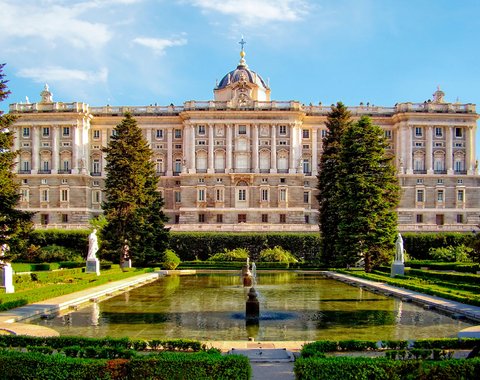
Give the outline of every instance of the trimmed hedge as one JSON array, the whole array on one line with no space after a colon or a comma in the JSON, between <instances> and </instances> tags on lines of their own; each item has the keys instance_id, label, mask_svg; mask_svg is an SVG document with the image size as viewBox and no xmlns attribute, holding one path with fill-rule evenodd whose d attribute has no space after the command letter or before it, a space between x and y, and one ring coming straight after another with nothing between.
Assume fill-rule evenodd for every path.
<instances>
[{"instance_id":1,"label":"trimmed hedge","mask_svg":"<svg viewBox=\"0 0 480 380\"><path fill-rule=\"evenodd\" d=\"M446 281L447 282L459 283L470 284L480 286L480 275L465 273L461 273L441 272L428 270L415 269L411 269L406 271L407 276L413 276L422 278L426 279Z\"/></svg>"},{"instance_id":2,"label":"trimmed hedge","mask_svg":"<svg viewBox=\"0 0 480 380\"><path fill-rule=\"evenodd\" d=\"M475 273L480 270L480 264L468 263L453 263L439 262L428 260L413 260L405 262L405 266L413 268L419 269L423 267L427 267L434 270L452 270L457 272L468 273Z\"/></svg>"},{"instance_id":3,"label":"trimmed hedge","mask_svg":"<svg viewBox=\"0 0 480 380\"><path fill-rule=\"evenodd\" d=\"M457 246L463 244L467 246L472 238L472 233L449 233L406 233L402 235L405 250L411 260L426 260L430 259L429 252L429 248L436 248L452 246Z\"/></svg>"},{"instance_id":4,"label":"trimmed hedge","mask_svg":"<svg viewBox=\"0 0 480 380\"><path fill-rule=\"evenodd\" d=\"M88 236L91 230L87 229L68 230L70 229L36 229L31 232L29 236L29 240L31 244L42 247L52 245L56 245L76 250L80 252L87 252L88 244Z\"/></svg>"}]
</instances>

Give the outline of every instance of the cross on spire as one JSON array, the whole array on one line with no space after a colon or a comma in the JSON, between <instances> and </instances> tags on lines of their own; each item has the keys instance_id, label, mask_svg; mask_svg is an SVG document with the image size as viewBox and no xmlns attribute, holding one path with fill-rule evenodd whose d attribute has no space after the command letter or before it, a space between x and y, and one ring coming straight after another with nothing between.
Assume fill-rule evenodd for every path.
<instances>
[{"instance_id":1,"label":"cross on spire","mask_svg":"<svg viewBox=\"0 0 480 380\"><path fill-rule=\"evenodd\" d=\"M243 37L242 35L241 41L238 43L241 45L241 49L242 51L244 50L244 46L246 43L246 42Z\"/></svg>"}]
</instances>

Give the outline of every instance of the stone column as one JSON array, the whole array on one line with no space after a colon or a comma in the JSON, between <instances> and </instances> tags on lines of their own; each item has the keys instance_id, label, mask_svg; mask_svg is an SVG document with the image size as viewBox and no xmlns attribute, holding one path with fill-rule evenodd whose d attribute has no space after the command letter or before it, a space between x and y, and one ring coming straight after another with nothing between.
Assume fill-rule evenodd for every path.
<instances>
[{"instance_id":1,"label":"stone column","mask_svg":"<svg viewBox=\"0 0 480 380\"><path fill-rule=\"evenodd\" d=\"M426 127L426 142L425 153L426 151L425 160L425 168L427 172L427 174L432 174L434 173L433 168L433 126L430 125Z\"/></svg>"},{"instance_id":2,"label":"stone column","mask_svg":"<svg viewBox=\"0 0 480 380\"><path fill-rule=\"evenodd\" d=\"M254 173L259 173L259 141L258 124L254 124L253 126L252 147L253 145L252 160L252 169Z\"/></svg>"},{"instance_id":3,"label":"stone column","mask_svg":"<svg viewBox=\"0 0 480 380\"><path fill-rule=\"evenodd\" d=\"M71 173L74 174L78 174L78 162L79 154L78 156L79 150L78 152L79 147L78 136L78 125L76 126L72 126L72 169Z\"/></svg>"},{"instance_id":4,"label":"stone column","mask_svg":"<svg viewBox=\"0 0 480 380\"><path fill-rule=\"evenodd\" d=\"M297 144L297 128L295 124L291 124L289 125L290 129L290 146L289 173L295 173L297 168L296 156Z\"/></svg>"},{"instance_id":5,"label":"stone column","mask_svg":"<svg viewBox=\"0 0 480 380\"><path fill-rule=\"evenodd\" d=\"M412 136L413 130L411 126L407 125L406 130L407 130L406 151L406 158L405 156L406 162L406 174L413 174L412 163L413 158L412 155Z\"/></svg>"},{"instance_id":6,"label":"stone column","mask_svg":"<svg viewBox=\"0 0 480 380\"><path fill-rule=\"evenodd\" d=\"M147 141L150 148L152 148L152 128L146 128L146 141Z\"/></svg>"},{"instance_id":7,"label":"stone column","mask_svg":"<svg viewBox=\"0 0 480 380\"><path fill-rule=\"evenodd\" d=\"M454 174L453 167L453 136L454 128L447 126L446 129L446 149L445 162L445 166L448 175Z\"/></svg>"},{"instance_id":8,"label":"stone column","mask_svg":"<svg viewBox=\"0 0 480 380\"><path fill-rule=\"evenodd\" d=\"M210 173L215 173L214 164L214 125L212 124L208 124L208 168L207 172Z\"/></svg>"},{"instance_id":9,"label":"stone column","mask_svg":"<svg viewBox=\"0 0 480 380\"><path fill-rule=\"evenodd\" d=\"M56 175L59 169L59 135L60 129L61 127L57 125L52 125L52 162L51 173Z\"/></svg>"},{"instance_id":10,"label":"stone column","mask_svg":"<svg viewBox=\"0 0 480 380\"><path fill-rule=\"evenodd\" d=\"M108 130L106 129L102 129L101 132L101 146L107 146L108 142ZM101 152L101 170L102 176L106 176L106 153ZM93 171L92 162L89 167L89 171L91 172Z\"/></svg>"},{"instance_id":11,"label":"stone column","mask_svg":"<svg viewBox=\"0 0 480 380\"><path fill-rule=\"evenodd\" d=\"M188 172L190 173L194 173L196 172L195 151L195 127L192 123L189 127L188 133L188 137L186 139L189 143L189 155Z\"/></svg>"},{"instance_id":12,"label":"stone column","mask_svg":"<svg viewBox=\"0 0 480 380\"><path fill-rule=\"evenodd\" d=\"M31 162L32 166L31 169L31 174L37 174L39 169L39 155L40 137L39 139L40 127L38 126L32 126L32 153Z\"/></svg>"},{"instance_id":13,"label":"stone column","mask_svg":"<svg viewBox=\"0 0 480 380\"><path fill-rule=\"evenodd\" d=\"M226 133L226 167L225 172L229 174L232 170L232 125L227 123L226 128L227 128Z\"/></svg>"},{"instance_id":14,"label":"stone column","mask_svg":"<svg viewBox=\"0 0 480 380\"><path fill-rule=\"evenodd\" d=\"M276 125L272 123L271 128L271 166L270 173L277 173L277 158L276 151L277 147L276 138Z\"/></svg>"},{"instance_id":15,"label":"stone column","mask_svg":"<svg viewBox=\"0 0 480 380\"><path fill-rule=\"evenodd\" d=\"M173 174L173 127L168 127L167 130L167 156L166 160L167 160L166 176L172 176Z\"/></svg>"},{"instance_id":16,"label":"stone column","mask_svg":"<svg viewBox=\"0 0 480 380\"><path fill-rule=\"evenodd\" d=\"M20 139L22 136L22 127L19 127L13 126L11 129L14 134L14 143L13 147L14 151L18 151L20 148Z\"/></svg>"},{"instance_id":17,"label":"stone column","mask_svg":"<svg viewBox=\"0 0 480 380\"><path fill-rule=\"evenodd\" d=\"M465 169L469 175L474 174L475 161L474 148L474 127L470 125L471 126L467 126L466 130L465 149L466 147L465 154Z\"/></svg>"},{"instance_id":18,"label":"stone column","mask_svg":"<svg viewBox=\"0 0 480 380\"><path fill-rule=\"evenodd\" d=\"M312 128L312 146L311 144L312 160L311 164L312 166L311 170L312 172L312 176L316 176L318 173L318 141L317 143L318 135L318 131L316 128Z\"/></svg>"}]
</instances>

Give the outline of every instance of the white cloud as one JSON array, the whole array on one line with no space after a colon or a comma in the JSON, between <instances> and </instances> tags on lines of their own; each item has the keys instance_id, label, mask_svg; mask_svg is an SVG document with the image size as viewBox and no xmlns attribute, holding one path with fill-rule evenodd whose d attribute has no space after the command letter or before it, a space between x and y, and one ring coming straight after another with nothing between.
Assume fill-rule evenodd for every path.
<instances>
[{"instance_id":1,"label":"white cloud","mask_svg":"<svg viewBox=\"0 0 480 380\"><path fill-rule=\"evenodd\" d=\"M271 22L289 22L301 20L307 13L309 7L304 0L185 0L194 6L198 7L207 12L215 12L235 17L240 24L247 25L263 24Z\"/></svg>"},{"instance_id":2,"label":"white cloud","mask_svg":"<svg viewBox=\"0 0 480 380\"><path fill-rule=\"evenodd\" d=\"M96 72L72 69L56 66L49 66L42 68L25 68L20 70L17 74L18 76L31 79L36 82L44 83L47 82L54 82L65 81L73 83L76 81L88 82L89 83L106 82L108 77L108 68L103 68Z\"/></svg>"},{"instance_id":3,"label":"white cloud","mask_svg":"<svg viewBox=\"0 0 480 380\"><path fill-rule=\"evenodd\" d=\"M133 40L133 42L138 44L152 49L157 54L163 54L167 48L175 46L180 46L184 45L188 42L185 38L171 39L152 38L146 37L138 37Z\"/></svg>"}]
</instances>

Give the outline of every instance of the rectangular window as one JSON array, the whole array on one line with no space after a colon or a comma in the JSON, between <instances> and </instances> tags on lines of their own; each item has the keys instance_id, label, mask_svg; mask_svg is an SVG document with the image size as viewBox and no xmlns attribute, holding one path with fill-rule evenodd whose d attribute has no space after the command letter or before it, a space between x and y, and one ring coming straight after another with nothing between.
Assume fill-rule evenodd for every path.
<instances>
[{"instance_id":1,"label":"rectangular window","mask_svg":"<svg viewBox=\"0 0 480 380\"><path fill-rule=\"evenodd\" d=\"M416 182L418 184L423 184L424 182L424 180L420 178L421 179L417 179Z\"/></svg>"},{"instance_id":2,"label":"rectangular window","mask_svg":"<svg viewBox=\"0 0 480 380\"><path fill-rule=\"evenodd\" d=\"M463 137L463 129L459 127L458 127L456 128L455 129L455 137L459 138Z\"/></svg>"},{"instance_id":3,"label":"rectangular window","mask_svg":"<svg viewBox=\"0 0 480 380\"><path fill-rule=\"evenodd\" d=\"M224 194L224 193L223 189L216 189L216 201L219 202L223 202Z\"/></svg>"},{"instance_id":4,"label":"rectangular window","mask_svg":"<svg viewBox=\"0 0 480 380\"><path fill-rule=\"evenodd\" d=\"M464 220L463 218L463 214L457 214L456 217L457 223L463 224L461 223L465 222L462 220Z\"/></svg>"},{"instance_id":5,"label":"rectangular window","mask_svg":"<svg viewBox=\"0 0 480 380\"><path fill-rule=\"evenodd\" d=\"M61 181L62 184L68 184L68 179L63 178Z\"/></svg>"},{"instance_id":6,"label":"rectangular window","mask_svg":"<svg viewBox=\"0 0 480 380\"><path fill-rule=\"evenodd\" d=\"M61 192L61 201L63 202L67 202L69 199L69 193L68 189L62 189Z\"/></svg>"},{"instance_id":7,"label":"rectangular window","mask_svg":"<svg viewBox=\"0 0 480 380\"><path fill-rule=\"evenodd\" d=\"M308 129L303 129L302 132L302 136L304 139L308 139L310 135L309 131L310 132Z\"/></svg>"},{"instance_id":8,"label":"rectangular window","mask_svg":"<svg viewBox=\"0 0 480 380\"><path fill-rule=\"evenodd\" d=\"M48 202L49 198L49 190L47 189L43 189L41 192L41 201L44 202Z\"/></svg>"},{"instance_id":9,"label":"rectangular window","mask_svg":"<svg viewBox=\"0 0 480 380\"><path fill-rule=\"evenodd\" d=\"M198 192L198 198L197 198L199 202L201 202L205 201L205 189L199 189Z\"/></svg>"},{"instance_id":10,"label":"rectangular window","mask_svg":"<svg viewBox=\"0 0 480 380\"><path fill-rule=\"evenodd\" d=\"M100 160L98 159L94 159L93 162L93 173L100 173Z\"/></svg>"},{"instance_id":11,"label":"rectangular window","mask_svg":"<svg viewBox=\"0 0 480 380\"><path fill-rule=\"evenodd\" d=\"M181 169L182 163L180 159L178 159L175 161L175 165L174 172L176 173L180 173L181 171Z\"/></svg>"},{"instance_id":12,"label":"rectangular window","mask_svg":"<svg viewBox=\"0 0 480 380\"><path fill-rule=\"evenodd\" d=\"M62 214L62 223L68 223L68 214Z\"/></svg>"},{"instance_id":13,"label":"rectangular window","mask_svg":"<svg viewBox=\"0 0 480 380\"><path fill-rule=\"evenodd\" d=\"M24 128L23 129L23 137L29 137L30 135L30 128L26 127Z\"/></svg>"},{"instance_id":14,"label":"rectangular window","mask_svg":"<svg viewBox=\"0 0 480 380\"><path fill-rule=\"evenodd\" d=\"M49 161L43 161L43 171L49 171Z\"/></svg>"},{"instance_id":15,"label":"rectangular window","mask_svg":"<svg viewBox=\"0 0 480 380\"><path fill-rule=\"evenodd\" d=\"M279 134L282 135L286 135L287 133L287 126L283 125L280 125L279 128Z\"/></svg>"},{"instance_id":16,"label":"rectangular window","mask_svg":"<svg viewBox=\"0 0 480 380\"><path fill-rule=\"evenodd\" d=\"M416 137L420 137L423 136L423 128L421 127L416 127L415 130L415 135Z\"/></svg>"},{"instance_id":17,"label":"rectangular window","mask_svg":"<svg viewBox=\"0 0 480 380\"><path fill-rule=\"evenodd\" d=\"M174 222L175 224L179 224L180 219L180 215L176 214L174 217Z\"/></svg>"},{"instance_id":18,"label":"rectangular window","mask_svg":"<svg viewBox=\"0 0 480 380\"><path fill-rule=\"evenodd\" d=\"M458 190L457 193L457 201L462 202L464 201L464 190Z\"/></svg>"},{"instance_id":19,"label":"rectangular window","mask_svg":"<svg viewBox=\"0 0 480 380\"><path fill-rule=\"evenodd\" d=\"M416 217L416 223L423 223L423 214L417 214Z\"/></svg>"},{"instance_id":20,"label":"rectangular window","mask_svg":"<svg viewBox=\"0 0 480 380\"><path fill-rule=\"evenodd\" d=\"M43 127L43 135L44 137L48 137L50 134L50 128L48 127Z\"/></svg>"},{"instance_id":21,"label":"rectangular window","mask_svg":"<svg viewBox=\"0 0 480 380\"><path fill-rule=\"evenodd\" d=\"M101 191L99 190L94 190L92 193L92 202L97 204L101 202Z\"/></svg>"},{"instance_id":22,"label":"rectangular window","mask_svg":"<svg viewBox=\"0 0 480 380\"><path fill-rule=\"evenodd\" d=\"M247 215L245 214L238 214L237 221L238 219L238 223L246 223L247 219Z\"/></svg>"},{"instance_id":23,"label":"rectangular window","mask_svg":"<svg viewBox=\"0 0 480 380\"><path fill-rule=\"evenodd\" d=\"M93 138L95 139L99 139L100 137L100 130L93 130Z\"/></svg>"},{"instance_id":24,"label":"rectangular window","mask_svg":"<svg viewBox=\"0 0 480 380\"><path fill-rule=\"evenodd\" d=\"M181 192L179 191L175 191L174 194L175 199L175 203L180 203L181 201Z\"/></svg>"},{"instance_id":25,"label":"rectangular window","mask_svg":"<svg viewBox=\"0 0 480 380\"><path fill-rule=\"evenodd\" d=\"M424 190L422 189L418 189L417 191L416 198L417 202L424 202Z\"/></svg>"},{"instance_id":26,"label":"rectangular window","mask_svg":"<svg viewBox=\"0 0 480 380\"><path fill-rule=\"evenodd\" d=\"M216 222L219 223L223 223L223 215L221 214L217 214L216 217Z\"/></svg>"},{"instance_id":27,"label":"rectangular window","mask_svg":"<svg viewBox=\"0 0 480 380\"><path fill-rule=\"evenodd\" d=\"M182 145L180 144L175 144L175 149L182 149Z\"/></svg>"},{"instance_id":28,"label":"rectangular window","mask_svg":"<svg viewBox=\"0 0 480 380\"><path fill-rule=\"evenodd\" d=\"M437 193L437 201L441 203L442 201L443 203L444 197L444 191L442 190L438 190Z\"/></svg>"},{"instance_id":29,"label":"rectangular window","mask_svg":"<svg viewBox=\"0 0 480 380\"><path fill-rule=\"evenodd\" d=\"M68 160L64 160L63 163L63 170L65 171L69 171L70 169L69 170L70 166L70 162Z\"/></svg>"},{"instance_id":30,"label":"rectangular window","mask_svg":"<svg viewBox=\"0 0 480 380\"><path fill-rule=\"evenodd\" d=\"M436 127L435 130L435 136L438 137L442 137L443 135L443 128L439 127Z\"/></svg>"},{"instance_id":31,"label":"rectangular window","mask_svg":"<svg viewBox=\"0 0 480 380\"><path fill-rule=\"evenodd\" d=\"M162 139L163 137L163 129L157 129L156 132L156 138L158 139Z\"/></svg>"},{"instance_id":32,"label":"rectangular window","mask_svg":"<svg viewBox=\"0 0 480 380\"><path fill-rule=\"evenodd\" d=\"M261 215L262 221L262 223L268 223L268 214L263 214Z\"/></svg>"},{"instance_id":33,"label":"rectangular window","mask_svg":"<svg viewBox=\"0 0 480 380\"><path fill-rule=\"evenodd\" d=\"M280 177L280 183L286 183L286 179L282 177L281 179Z\"/></svg>"},{"instance_id":34,"label":"rectangular window","mask_svg":"<svg viewBox=\"0 0 480 380\"><path fill-rule=\"evenodd\" d=\"M245 133L246 135L246 126L244 125L239 125L238 128L238 134L244 135Z\"/></svg>"},{"instance_id":35,"label":"rectangular window","mask_svg":"<svg viewBox=\"0 0 480 380\"><path fill-rule=\"evenodd\" d=\"M174 136L177 140L178 139L182 137L182 131L179 129L175 129L174 132Z\"/></svg>"},{"instance_id":36,"label":"rectangular window","mask_svg":"<svg viewBox=\"0 0 480 380\"><path fill-rule=\"evenodd\" d=\"M241 201L246 201L246 189L239 189L238 192L238 200Z\"/></svg>"},{"instance_id":37,"label":"rectangular window","mask_svg":"<svg viewBox=\"0 0 480 380\"><path fill-rule=\"evenodd\" d=\"M70 127L63 127L63 136L70 136Z\"/></svg>"},{"instance_id":38,"label":"rectangular window","mask_svg":"<svg viewBox=\"0 0 480 380\"><path fill-rule=\"evenodd\" d=\"M23 202L28 202L29 200L29 189L21 189L20 194L20 201Z\"/></svg>"},{"instance_id":39,"label":"rectangular window","mask_svg":"<svg viewBox=\"0 0 480 380\"><path fill-rule=\"evenodd\" d=\"M268 201L268 197L269 193L268 189L262 189L261 192L261 201Z\"/></svg>"},{"instance_id":40,"label":"rectangular window","mask_svg":"<svg viewBox=\"0 0 480 380\"><path fill-rule=\"evenodd\" d=\"M384 134L385 138L390 139L391 139L392 135L392 131L390 130L386 130Z\"/></svg>"},{"instance_id":41,"label":"rectangular window","mask_svg":"<svg viewBox=\"0 0 480 380\"><path fill-rule=\"evenodd\" d=\"M42 225L46 225L49 224L49 215L47 214L42 214L40 215L41 223Z\"/></svg>"},{"instance_id":42,"label":"rectangular window","mask_svg":"<svg viewBox=\"0 0 480 380\"><path fill-rule=\"evenodd\" d=\"M205 135L206 131L206 129L204 125L199 125L198 128L198 135Z\"/></svg>"},{"instance_id":43,"label":"rectangular window","mask_svg":"<svg viewBox=\"0 0 480 380\"><path fill-rule=\"evenodd\" d=\"M198 222L201 223L205 223L205 214L199 214L198 217Z\"/></svg>"},{"instance_id":44,"label":"rectangular window","mask_svg":"<svg viewBox=\"0 0 480 380\"><path fill-rule=\"evenodd\" d=\"M441 185L444 184L444 180L442 179L437 179L437 184Z\"/></svg>"},{"instance_id":45,"label":"rectangular window","mask_svg":"<svg viewBox=\"0 0 480 380\"><path fill-rule=\"evenodd\" d=\"M306 215L304 216L305 224L309 224L310 222L310 216L308 215Z\"/></svg>"},{"instance_id":46,"label":"rectangular window","mask_svg":"<svg viewBox=\"0 0 480 380\"><path fill-rule=\"evenodd\" d=\"M305 204L308 204L309 202L310 197L309 194L311 194L307 191L308 192L304 192L303 196L303 200Z\"/></svg>"},{"instance_id":47,"label":"rectangular window","mask_svg":"<svg viewBox=\"0 0 480 380\"><path fill-rule=\"evenodd\" d=\"M280 189L279 196L279 198L281 202L285 202L287 198L287 190L285 189Z\"/></svg>"},{"instance_id":48,"label":"rectangular window","mask_svg":"<svg viewBox=\"0 0 480 380\"><path fill-rule=\"evenodd\" d=\"M280 213L279 218L280 223L286 223L286 214L281 214Z\"/></svg>"},{"instance_id":49,"label":"rectangular window","mask_svg":"<svg viewBox=\"0 0 480 380\"><path fill-rule=\"evenodd\" d=\"M29 171L30 169L30 162L28 161L23 161L22 164L22 170L25 171Z\"/></svg>"},{"instance_id":50,"label":"rectangular window","mask_svg":"<svg viewBox=\"0 0 480 380\"><path fill-rule=\"evenodd\" d=\"M327 136L327 130L321 130L321 137L324 138Z\"/></svg>"}]
</instances>

